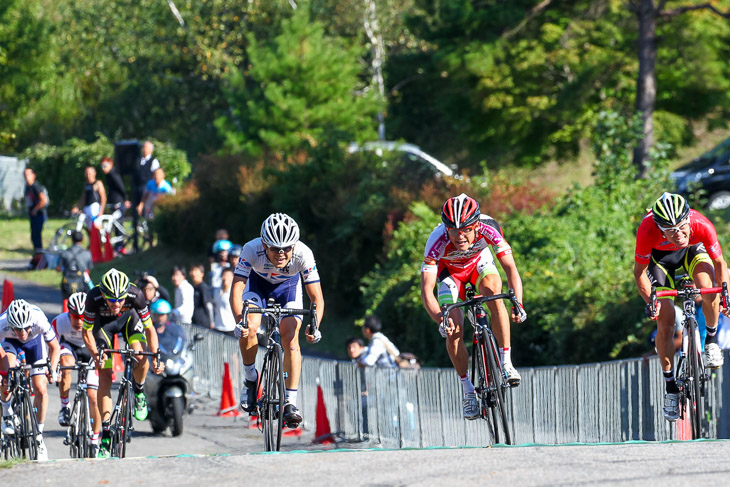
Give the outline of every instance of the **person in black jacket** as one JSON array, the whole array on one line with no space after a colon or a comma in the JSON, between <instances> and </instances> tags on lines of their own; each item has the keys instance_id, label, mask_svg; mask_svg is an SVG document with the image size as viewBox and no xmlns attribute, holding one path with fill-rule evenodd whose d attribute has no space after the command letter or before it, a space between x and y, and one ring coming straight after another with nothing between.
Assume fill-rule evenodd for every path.
<instances>
[{"instance_id":1,"label":"person in black jacket","mask_svg":"<svg viewBox=\"0 0 730 487\"><path fill-rule=\"evenodd\" d=\"M78 292L84 292L88 291L86 283L90 281L89 272L93 267L93 261L90 251L82 247L80 244L83 239L83 234L79 231L73 230L71 234L73 245L62 253L58 265L57 270L62 273L61 289L63 300L67 300L71 294Z\"/></svg>"},{"instance_id":2,"label":"person in black jacket","mask_svg":"<svg viewBox=\"0 0 730 487\"><path fill-rule=\"evenodd\" d=\"M142 200L147 182L152 179L155 171L161 167L158 159L153 156L154 144L149 141L145 141L142 147L142 156L135 166L132 183L132 199L131 204L136 208ZM138 236L137 231L139 216L137 212L133 211L134 236L133 243L135 252L138 252Z\"/></svg>"},{"instance_id":3,"label":"person in black jacket","mask_svg":"<svg viewBox=\"0 0 730 487\"><path fill-rule=\"evenodd\" d=\"M214 329L214 319L212 293L210 286L204 282L205 268L202 264L192 266L189 272L190 281L194 290L194 308L192 320L192 324L207 328Z\"/></svg>"},{"instance_id":4,"label":"person in black jacket","mask_svg":"<svg viewBox=\"0 0 730 487\"><path fill-rule=\"evenodd\" d=\"M126 209L132 205L127 198L127 194L122 177L115 168L113 159L108 157L104 157L101 162L101 168L106 177L107 193L107 202L111 207L113 216L118 219L121 218Z\"/></svg>"},{"instance_id":5,"label":"person in black jacket","mask_svg":"<svg viewBox=\"0 0 730 487\"><path fill-rule=\"evenodd\" d=\"M47 212L48 198L45 188L37 181L35 172L30 168L25 168L24 175L26 183L24 191L24 194L30 219L31 233L31 238L35 253L39 251L43 248L41 235L44 223L47 219Z\"/></svg>"}]
</instances>

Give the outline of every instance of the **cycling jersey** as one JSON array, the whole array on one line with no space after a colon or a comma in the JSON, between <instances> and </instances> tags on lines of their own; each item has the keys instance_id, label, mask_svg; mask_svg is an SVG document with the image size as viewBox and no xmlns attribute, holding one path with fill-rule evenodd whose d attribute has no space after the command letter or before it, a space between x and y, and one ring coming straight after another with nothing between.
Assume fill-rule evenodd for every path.
<instances>
[{"instance_id":1,"label":"cycling jersey","mask_svg":"<svg viewBox=\"0 0 730 487\"><path fill-rule=\"evenodd\" d=\"M642 265L648 265L651 258L652 250L665 251L676 251L682 249L667 240L653 219L653 214L651 210L643 219L637 232L635 256L635 262ZM722 255L722 250L718 240L716 231L711 221L695 210L690 210L689 216L690 230L688 247L702 243L711 259L716 259Z\"/></svg>"},{"instance_id":2,"label":"cycling jersey","mask_svg":"<svg viewBox=\"0 0 730 487\"><path fill-rule=\"evenodd\" d=\"M422 272L437 273L445 267L456 271L468 269L477 263L482 253L491 246L498 259L512 253L511 247L505 239L501 228L494 218L487 215L482 214L475 228L475 240L467 250L462 251L456 248L449 239L446 226L442 223L437 226L431 234L426 245Z\"/></svg>"},{"instance_id":3,"label":"cycling jersey","mask_svg":"<svg viewBox=\"0 0 730 487\"><path fill-rule=\"evenodd\" d=\"M136 285L130 283L127 296L124 301L122 308L118 314L113 314L108 306L99 286L95 287L87 294L83 328L87 330L92 328L96 332L107 324L117 320L121 315L131 310L136 310L145 329L151 327L152 323L148 306L143 291L139 289Z\"/></svg>"},{"instance_id":4,"label":"cycling jersey","mask_svg":"<svg viewBox=\"0 0 730 487\"><path fill-rule=\"evenodd\" d=\"M260 237L244 244L239 261L234 272L235 276L248 279L252 271L265 280L273 284L278 284L293 279L298 279L301 274L305 285L319 282L320 280L314 256L310 248L300 241L295 244L291 260L283 269L276 268L267 257L265 248Z\"/></svg>"},{"instance_id":5,"label":"cycling jersey","mask_svg":"<svg viewBox=\"0 0 730 487\"><path fill-rule=\"evenodd\" d=\"M51 323L57 334L61 343L68 343L78 347L86 346L83 339L83 330L77 330L73 328L70 320L69 313L65 312L57 316Z\"/></svg>"},{"instance_id":6,"label":"cycling jersey","mask_svg":"<svg viewBox=\"0 0 730 487\"><path fill-rule=\"evenodd\" d=\"M20 340L14 331L8 320L6 311L0 315L0 340L5 339L10 339L15 340L21 343L26 343L30 342L39 336L43 336L44 341L49 342L56 338L56 334L45 315L37 305L30 305L32 317L30 328L30 332L25 340Z\"/></svg>"}]
</instances>

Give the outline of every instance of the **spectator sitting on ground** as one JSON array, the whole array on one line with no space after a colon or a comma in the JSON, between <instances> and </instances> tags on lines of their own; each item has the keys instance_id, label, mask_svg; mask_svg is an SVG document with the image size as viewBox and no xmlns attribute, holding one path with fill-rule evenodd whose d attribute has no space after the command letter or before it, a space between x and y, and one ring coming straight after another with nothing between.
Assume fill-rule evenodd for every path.
<instances>
[{"instance_id":1,"label":"spectator sitting on ground","mask_svg":"<svg viewBox=\"0 0 730 487\"><path fill-rule=\"evenodd\" d=\"M175 266L171 273L171 279L175 287L175 307L171 314L171 320L181 323L191 323L194 310L194 290L192 285L186 280L185 273L185 268L180 266Z\"/></svg>"},{"instance_id":2,"label":"spectator sitting on ground","mask_svg":"<svg viewBox=\"0 0 730 487\"><path fill-rule=\"evenodd\" d=\"M363 355L367 352L367 348L361 338L355 336L347 338L346 345L348 356L353 362L357 363Z\"/></svg>"},{"instance_id":3,"label":"spectator sitting on ground","mask_svg":"<svg viewBox=\"0 0 730 487\"><path fill-rule=\"evenodd\" d=\"M211 287L204 282L205 270L203 264L197 264L192 266L189 272L189 276L194 290L194 295L193 299L194 307L192 319L192 324L211 329L214 329L214 316Z\"/></svg>"},{"instance_id":4,"label":"spectator sitting on ground","mask_svg":"<svg viewBox=\"0 0 730 487\"><path fill-rule=\"evenodd\" d=\"M221 279L221 287L213 288L213 293L215 320L215 329L233 336L233 331L235 330L236 322L230 306L230 295L234 274L233 269L229 267L222 270Z\"/></svg>"},{"instance_id":5,"label":"spectator sitting on ground","mask_svg":"<svg viewBox=\"0 0 730 487\"><path fill-rule=\"evenodd\" d=\"M170 303L167 300L159 299L151 305L150 309L152 320L157 332L159 346L162 351L169 354L178 353L185 342L185 334L183 329L175 323L169 320L169 316L172 310Z\"/></svg>"},{"instance_id":6,"label":"spectator sitting on ground","mask_svg":"<svg viewBox=\"0 0 730 487\"><path fill-rule=\"evenodd\" d=\"M366 353L362 356L358 362L359 367L374 366L395 368L397 365L395 358L399 355L399 351L393 344L382 332L382 324L379 318L374 315L366 317L362 332L364 337L370 342Z\"/></svg>"}]
</instances>

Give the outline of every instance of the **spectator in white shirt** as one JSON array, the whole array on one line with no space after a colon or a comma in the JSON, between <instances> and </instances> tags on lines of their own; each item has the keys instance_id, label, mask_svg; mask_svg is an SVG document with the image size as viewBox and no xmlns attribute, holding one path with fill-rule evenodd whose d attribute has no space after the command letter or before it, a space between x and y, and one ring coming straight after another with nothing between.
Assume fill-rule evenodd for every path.
<instances>
[{"instance_id":1,"label":"spectator in white shirt","mask_svg":"<svg viewBox=\"0 0 730 487\"><path fill-rule=\"evenodd\" d=\"M395 359L400 353L393 343L381 332L382 324L380 320L377 316L371 315L366 318L362 331L364 337L369 340L369 345L366 352L362 355L358 361L358 366L363 367L375 366L395 368L397 365Z\"/></svg>"},{"instance_id":2,"label":"spectator in white shirt","mask_svg":"<svg viewBox=\"0 0 730 487\"><path fill-rule=\"evenodd\" d=\"M234 276L233 269L229 268L223 268L221 275L222 286L213 289L213 294L215 317L215 329L222 332L231 333L235 330L236 322L231 309L229 300L233 278Z\"/></svg>"},{"instance_id":3,"label":"spectator in white shirt","mask_svg":"<svg viewBox=\"0 0 730 487\"><path fill-rule=\"evenodd\" d=\"M175 286L175 306L171 314L171 319L178 323L191 323L194 310L194 290L192 285L185 279L185 268L180 266L175 266L171 274L171 278L172 282Z\"/></svg>"}]
</instances>

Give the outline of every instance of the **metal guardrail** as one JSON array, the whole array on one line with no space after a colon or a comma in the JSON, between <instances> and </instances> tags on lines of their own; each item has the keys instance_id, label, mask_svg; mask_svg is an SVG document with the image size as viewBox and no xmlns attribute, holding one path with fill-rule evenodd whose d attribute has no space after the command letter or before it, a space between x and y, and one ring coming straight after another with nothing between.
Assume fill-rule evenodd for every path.
<instances>
[{"instance_id":1,"label":"metal guardrail","mask_svg":"<svg viewBox=\"0 0 730 487\"><path fill-rule=\"evenodd\" d=\"M354 363L306 357L303 359L298 403L307 429L315 430L317 388L321 385L331 429L336 435L349 441L365 441L387 448L445 446L485 446L491 443L486 421L467 421L462 418L461 385L453 369L423 369L418 370L375 368L359 369ZM645 363L642 358L581 365L521 368L522 385L508 391L509 411L515 443L550 444L612 442L635 440L663 441L677 438L676 426L664 420L662 411L664 384L657 357L652 357ZM240 383L241 360L237 339L190 325L183 325L187 333L205 332L207 338L198 344L195 354L197 376L195 391L216 397L220 395L225 361L229 363L236 396ZM710 438L730 438L730 421L723 405L730 404L730 386L723 383L724 372L730 365L727 359L724 367L714 371L708 396ZM256 363L260 369L261 352Z\"/></svg>"}]
</instances>

